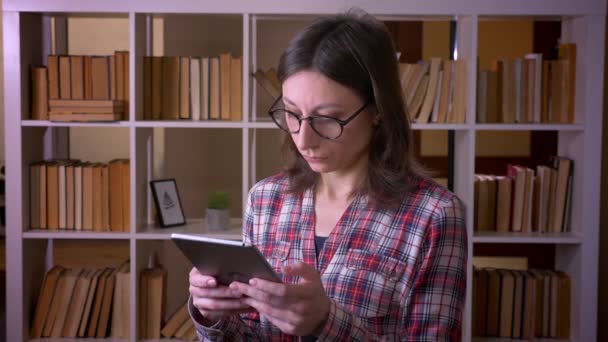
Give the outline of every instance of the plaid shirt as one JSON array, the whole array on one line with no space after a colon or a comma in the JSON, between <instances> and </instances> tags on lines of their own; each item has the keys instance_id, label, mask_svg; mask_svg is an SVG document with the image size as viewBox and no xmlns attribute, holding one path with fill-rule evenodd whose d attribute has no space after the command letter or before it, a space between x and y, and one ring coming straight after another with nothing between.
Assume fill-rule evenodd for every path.
<instances>
[{"instance_id":1,"label":"plaid shirt","mask_svg":"<svg viewBox=\"0 0 608 342\"><path fill-rule=\"evenodd\" d=\"M369 206L364 195L355 197L326 241L317 259L314 242L315 228L314 192L310 190L298 195L287 194L287 178L282 174L260 181L250 191L244 224L244 242L258 247L286 283L298 281L281 273L281 266L299 261L312 265L320 272L323 285L331 301L329 316L325 326L318 339L326 341L458 341L461 337L461 319L465 296L467 247L463 205L457 197L427 178L412 178L417 188L406 196L398 208L389 210ZM298 337L286 335L257 313L225 318L212 327L204 327L198 311L191 308L199 338L203 340L238 341L252 340L297 341Z\"/></svg>"}]
</instances>

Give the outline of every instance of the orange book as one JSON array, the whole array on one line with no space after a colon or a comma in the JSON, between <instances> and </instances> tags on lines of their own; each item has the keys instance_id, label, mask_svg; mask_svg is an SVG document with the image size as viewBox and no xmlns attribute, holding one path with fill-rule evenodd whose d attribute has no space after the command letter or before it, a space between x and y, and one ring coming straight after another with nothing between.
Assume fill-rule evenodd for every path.
<instances>
[{"instance_id":1,"label":"orange book","mask_svg":"<svg viewBox=\"0 0 608 342\"><path fill-rule=\"evenodd\" d=\"M48 75L47 80L48 78L48 97L51 99L59 99L59 57L55 55L49 55L47 59Z\"/></svg>"},{"instance_id":2,"label":"orange book","mask_svg":"<svg viewBox=\"0 0 608 342\"><path fill-rule=\"evenodd\" d=\"M71 84L71 99L84 99L84 60L83 56L70 56Z\"/></svg>"},{"instance_id":3,"label":"orange book","mask_svg":"<svg viewBox=\"0 0 608 342\"><path fill-rule=\"evenodd\" d=\"M91 58L91 67L92 89L92 99L99 100L110 100L110 83L109 58L106 56L95 56Z\"/></svg>"},{"instance_id":4,"label":"orange book","mask_svg":"<svg viewBox=\"0 0 608 342\"><path fill-rule=\"evenodd\" d=\"M190 119L190 57L180 57L180 65L179 88L179 119Z\"/></svg>"},{"instance_id":5,"label":"orange book","mask_svg":"<svg viewBox=\"0 0 608 342\"><path fill-rule=\"evenodd\" d=\"M47 229L59 229L59 165L55 162L48 164L47 169Z\"/></svg>"},{"instance_id":6,"label":"orange book","mask_svg":"<svg viewBox=\"0 0 608 342\"><path fill-rule=\"evenodd\" d=\"M48 89L47 72L47 68L43 67L31 67L32 87L32 99L31 118L35 120L48 120Z\"/></svg>"},{"instance_id":7,"label":"orange book","mask_svg":"<svg viewBox=\"0 0 608 342\"><path fill-rule=\"evenodd\" d=\"M230 116L231 120L236 121L242 121L242 60L240 56L236 58L231 58L230 85Z\"/></svg>"},{"instance_id":8,"label":"orange book","mask_svg":"<svg viewBox=\"0 0 608 342\"><path fill-rule=\"evenodd\" d=\"M70 71L71 73L70 60L70 56L59 56L59 98L64 99L71 99L71 78Z\"/></svg>"},{"instance_id":9,"label":"orange book","mask_svg":"<svg viewBox=\"0 0 608 342\"><path fill-rule=\"evenodd\" d=\"M164 57L162 64L162 119L169 120L176 120L179 118L180 108L180 64L179 57Z\"/></svg>"},{"instance_id":10,"label":"orange book","mask_svg":"<svg viewBox=\"0 0 608 342\"><path fill-rule=\"evenodd\" d=\"M122 180L121 165L120 167L121 160L113 160L109 162L109 183L110 191L109 189L110 230L120 232L124 231L123 223Z\"/></svg>"}]
</instances>

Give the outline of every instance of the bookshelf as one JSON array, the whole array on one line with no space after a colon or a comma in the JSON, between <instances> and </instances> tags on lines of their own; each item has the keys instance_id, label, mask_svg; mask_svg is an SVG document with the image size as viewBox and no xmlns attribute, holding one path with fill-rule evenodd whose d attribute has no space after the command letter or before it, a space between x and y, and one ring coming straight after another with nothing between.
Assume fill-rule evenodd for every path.
<instances>
[{"instance_id":1,"label":"bookshelf","mask_svg":"<svg viewBox=\"0 0 608 342\"><path fill-rule=\"evenodd\" d=\"M266 162L263 157L261 143L276 130L271 122L261 120L265 101L250 74L268 61L257 54L266 45L264 23L277 22L297 26L318 14L341 12L349 7L345 3L316 0L293 4L289 7L277 0L244 1L236 0L211 3L192 0L168 1L120 0L90 1L63 0L50 2L30 0L3 0L3 13L5 100L6 168L10 180L7 184L6 266L7 270L7 341L27 341L34 301L44 273L53 263L52 245L57 241L101 241L127 245L131 266L130 328L131 340L136 341L138 306L136 292L139 282L137 274L146 267L150 251L156 251L162 263L169 268L167 313L172 312L186 296L188 264L167 241L171 232L191 232L238 239L238 217L232 222L236 229L220 233L205 232L204 221L190 220L186 227L159 229L153 225L152 199L147 186L154 173L154 140L158 129L173 132L169 135L195 132L230 134L238 137L230 148L237 175L231 179L242 208L249 188L269 170L260 171ZM465 124L413 124L415 130L454 130L454 191L467 204L468 256L467 298L463 323L463 341L471 341L472 250L476 244L549 244L555 246L555 268L566 271L572 278L571 341L596 340L597 282L600 199L600 175L604 47L606 3L598 0L517 0L506 2L498 0L452 1L429 2L420 0L402 1L383 0L356 4L370 13L387 20L454 20L457 28L458 58L467 61L467 107ZM476 57L478 50L478 24L484 20L499 20L512 18L561 20L563 40L577 44L576 119L575 124L475 124ZM564 234L473 234L473 214L476 133L483 131L520 131L558 131L558 154L575 160L572 214L572 232ZM113 123L61 123L29 120L29 65L42 63L49 50L50 16L64 17L127 18L130 56L130 120ZM238 122L143 121L142 57L151 53L149 22L152 17L176 17L187 21L194 18L205 23L230 21L229 37L235 54L243 57L243 120ZM127 233L91 233L30 230L28 211L28 163L42 159L67 157L69 129L92 127L102 130L128 130L131 189L131 231ZM202 54L217 53L195 43L181 54ZM274 43L278 52L284 39L279 37ZM493 338L483 338L478 341L500 341ZM62 38L54 43L62 47Z\"/></svg>"}]
</instances>

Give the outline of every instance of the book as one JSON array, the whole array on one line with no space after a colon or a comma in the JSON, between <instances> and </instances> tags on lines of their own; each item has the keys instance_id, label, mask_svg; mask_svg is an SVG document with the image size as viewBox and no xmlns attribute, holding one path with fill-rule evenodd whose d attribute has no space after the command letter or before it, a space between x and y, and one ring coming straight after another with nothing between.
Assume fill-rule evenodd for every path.
<instances>
[{"instance_id":1,"label":"book","mask_svg":"<svg viewBox=\"0 0 608 342\"><path fill-rule=\"evenodd\" d=\"M100 275L105 271L101 269L97 269L91 273L91 278L86 296L86 300L83 308L78 330L77 335L78 337L82 337L86 336L86 333L89 322L90 321L91 311L95 297L98 283Z\"/></svg>"},{"instance_id":2,"label":"book","mask_svg":"<svg viewBox=\"0 0 608 342\"><path fill-rule=\"evenodd\" d=\"M34 339L42 337L43 333L43 329L50 317L49 313L51 310L51 304L55 294L59 280L66 269L64 267L56 265L51 268L45 275L34 313L34 318L31 326L30 337Z\"/></svg>"},{"instance_id":3,"label":"book","mask_svg":"<svg viewBox=\"0 0 608 342\"><path fill-rule=\"evenodd\" d=\"M164 337L170 338L176 335L177 330L188 320L190 320L190 316L188 310L188 302L179 307L170 317L166 323L163 327L160 334Z\"/></svg>"},{"instance_id":4,"label":"book","mask_svg":"<svg viewBox=\"0 0 608 342\"><path fill-rule=\"evenodd\" d=\"M31 70L32 94L31 118L35 120L48 120L48 92L47 67L32 67Z\"/></svg>"}]
</instances>

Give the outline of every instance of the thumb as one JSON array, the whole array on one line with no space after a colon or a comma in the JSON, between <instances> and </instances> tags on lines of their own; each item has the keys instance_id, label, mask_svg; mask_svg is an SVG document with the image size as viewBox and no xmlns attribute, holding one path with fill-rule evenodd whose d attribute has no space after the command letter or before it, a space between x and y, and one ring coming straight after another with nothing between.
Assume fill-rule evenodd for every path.
<instances>
[{"instance_id":1,"label":"thumb","mask_svg":"<svg viewBox=\"0 0 608 342\"><path fill-rule=\"evenodd\" d=\"M286 265L283 269L284 273L289 276L299 276L306 280L315 280L319 278L319 274L317 270L303 262L299 261L292 264Z\"/></svg>"}]
</instances>

